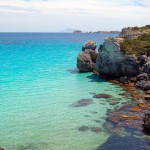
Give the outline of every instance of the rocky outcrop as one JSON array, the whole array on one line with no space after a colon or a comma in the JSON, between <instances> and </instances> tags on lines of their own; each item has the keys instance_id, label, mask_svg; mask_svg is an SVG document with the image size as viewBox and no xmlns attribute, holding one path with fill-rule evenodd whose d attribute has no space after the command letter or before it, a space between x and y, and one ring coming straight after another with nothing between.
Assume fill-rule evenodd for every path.
<instances>
[{"instance_id":1,"label":"rocky outcrop","mask_svg":"<svg viewBox=\"0 0 150 150\"><path fill-rule=\"evenodd\" d=\"M94 71L94 65L96 62L96 61L98 54L95 50L96 48L96 43L92 41L88 41L88 43L87 41L85 45L84 43L82 50L85 52L79 54L77 58L77 66L81 73L82 72L90 72ZM92 49L89 49L90 48Z\"/></svg>"},{"instance_id":2,"label":"rocky outcrop","mask_svg":"<svg viewBox=\"0 0 150 150\"><path fill-rule=\"evenodd\" d=\"M125 38L133 38L142 34L141 32L132 28L133 27L129 27L127 28L123 28L119 36Z\"/></svg>"},{"instance_id":3,"label":"rocky outcrop","mask_svg":"<svg viewBox=\"0 0 150 150\"><path fill-rule=\"evenodd\" d=\"M78 55L77 60L77 65L78 69L82 72L88 72L93 71L94 66L94 62L93 64L90 54L84 53L82 53Z\"/></svg>"},{"instance_id":4,"label":"rocky outcrop","mask_svg":"<svg viewBox=\"0 0 150 150\"><path fill-rule=\"evenodd\" d=\"M95 51L97 46L97 44L93 41L89 40L91 41L88 41L83 45L82 50L83 51L90 49Z\"/></svg>"},{"instance_id":5,"label":"rocky outcrop","mask_svg":"<svg viewBox=\"0 0 150 150\"><path fill-rule=\"evenodd\" d=\"M111 40L105 39L102 50L100 51L95 65L96 70L99 71L100 74L107 75L113 77L118 77L127 76L132 77L137 75L138 73L139 75L139 65L137 61L137 57L134 55L127 55L121 51L119 43L117 42L117 38L113 40ZM119 37L119 41L121 41L120 39Z\"/></svg>"}]
</instances>

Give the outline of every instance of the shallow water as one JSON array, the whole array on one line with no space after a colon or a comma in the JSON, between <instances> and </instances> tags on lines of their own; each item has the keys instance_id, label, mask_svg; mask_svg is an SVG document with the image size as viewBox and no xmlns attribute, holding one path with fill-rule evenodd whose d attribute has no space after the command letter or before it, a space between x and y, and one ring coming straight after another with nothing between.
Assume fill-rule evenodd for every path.
<instances>
[{"instance_id":1,"label":"shallow water","mask_svg":"<svg viewBox=\"0 0 150 150\"><path fill-rule=\"evenodd\" d=\"M102 43L105 36L115 36L117 35L83 34L56 34L48 33L50 34L38 33L1 33L0 36L0 116L1 120L0 127L0 146L4 147L8 150L40 150L38 149L47 150L92 150L96 149L108 139L110 135L102 129L102 124L105 120L107 109L112 109L116 106L109 105L109 102L104 99L94 99L92 93L105 93L113 96L110 101L116 100L117 98L121 98L120 103L127 100L117 94L122 93L122 89L117 86L107 82L106 80L95 77L90 73L77 73L76 71L72 72L76 66L76 58L79 52L81 52L81 47L83 43L90 39L94 40L98 43ZM89 99L93 99L93 103L89 105L81 107L72 107L72 104L82 99ZM85 133L78 130L83 125L91 127L101 127L101 133L96 133L89 130Z\"/></svg>"}]
</instances>

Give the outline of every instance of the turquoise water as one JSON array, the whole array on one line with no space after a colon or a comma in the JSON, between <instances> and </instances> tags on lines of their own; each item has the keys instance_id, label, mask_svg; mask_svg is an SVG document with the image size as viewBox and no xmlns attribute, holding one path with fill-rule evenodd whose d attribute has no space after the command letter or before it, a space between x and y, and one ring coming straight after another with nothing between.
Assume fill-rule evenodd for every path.
<instances>
[{"instance_id":1,"label":"turquoise water","mask_svg":"<svg viewBox=\"0 0 150 150\"><path fill-rule=\"evenodd\" d=\"M118 98L123 98L118 95L123 90L117 86L107 82L105 80L98 77L94 77L91 73L72 73L68 70L76 67L76 58L81 49L83 43L90 39L94 40L98 43L102 43L105 36L111 36L109 35L102 35L98 34L94 35L84 34L56 34L48 33L50 34L38 33L1 33L0 36L0 116L1 120L0 127L0 146L8 149L6 150L86 150L93 150L95 149L105 142L110 135L105 131L103 130L102 125L105 120L107 109L114 108L104 99L99 100L94 98L92 104L84 107L72 107L71 104L76 102L81 99L88 99L93 97L92 93L105 93L113 95L112 101ZM85 132L80 132L78 128L84 125L95 127L101 127L101 133L95 133L91 131ZM100 123L93 121L98 119ZM122 99L123 102L126 99Z\"/></svg>"}]
</instances>

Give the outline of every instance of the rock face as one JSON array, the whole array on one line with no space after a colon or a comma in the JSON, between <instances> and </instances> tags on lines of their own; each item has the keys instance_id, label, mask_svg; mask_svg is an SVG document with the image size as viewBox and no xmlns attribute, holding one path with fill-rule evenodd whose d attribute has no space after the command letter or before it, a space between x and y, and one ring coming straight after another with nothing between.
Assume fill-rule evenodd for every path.
<instances>
[{"instance_id":1,"label":"rock face","mask_svg":"<svg viewBox=\"0 0 150 150\"><path fill-rule=\"evenodd\" d=\"M82 50L83 51L90 49L95 51L95 50L97 46L97 44L93 41L88 41L83 45Z\"/></svg>"},{"instance_id":2,"label":"rock face","mask_svg":"<svg viewBox=\"0 0 150 150\"><path fill-rule=\"evenodd\" d=\"M91 54L90 55L93 63L96 63L96 58L97 60L98 53L90 49L89 50L85 50L86 55L87 54Z\"/></svg>"},{"instance_id":3,"label":"rock face","mask_svg":"<svg viewBox=\"0 0 150 150\"><path fill-rule=\"evenodd\" d=\"M141 32L136 30L132 30L132 27L127 27L129 28L123 28L119 36L125 38L133 38L137 36L141 35Z\"/></svg>"},{"instance_id":4,"label":"rock face","mask_svg":"<svg viewBox=\"0 0 150 150\"><path fill-rule=\"evenodd\" d=\"M139 75L139 65L137 61L137 57L133 55L126 55L120 50L120 46L116 40L113 41L105 39L102 50L100 51L99 52L95 66L96 70L100 72L100 74L101 74L113 77L120 77L125 76L132 77L137 75L138 73Z\"/></svg>"},{"instance_id":5,"label":"rock face","mask_svg":"<svg viewBox=\"0 0 150 150\"><path fill-rule=\"evenodd\" d=\"M93 71L94 66L94 62L93 64L90 54L84 53L82 53L78 55L77 60L77 65L78 69L82 72L88 72Z\"/></svg>"}]
</instances>

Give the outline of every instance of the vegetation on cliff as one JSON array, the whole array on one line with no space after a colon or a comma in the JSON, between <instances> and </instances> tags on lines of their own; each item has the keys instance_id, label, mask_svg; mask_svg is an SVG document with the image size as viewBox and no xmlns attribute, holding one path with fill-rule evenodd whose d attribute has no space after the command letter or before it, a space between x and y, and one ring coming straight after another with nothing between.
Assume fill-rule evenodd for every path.
<instances>
[{"instance_id":1,"label":"vegetation on cliff","mask_svg":"<svg viewBox=\"0 0 150 150\"><path fill-rule=\"evenodd\" d=\"M150 25L145 25L147 26L139 27L132 27L131 30L135 31L139 31L143 33L150 33Z\"/></svg>"},{"instance_id":2,"label":"vegetation on cliff","mask_svg":"<svg viewBox=\"0 0 150 150\"><path fill-rule=\"evenodd\" d=\"M140 31L142 34L138 36L137 36L134 38L125 38L123 42L120 44L121 48L121 50L128 54L134 54L138 56L144 54L148 55L149 57L150 49L150 25L148 25L146 26L138 28L140 27L133 27L132 30L136 31Z\"/></svg>"}]
</instances>

